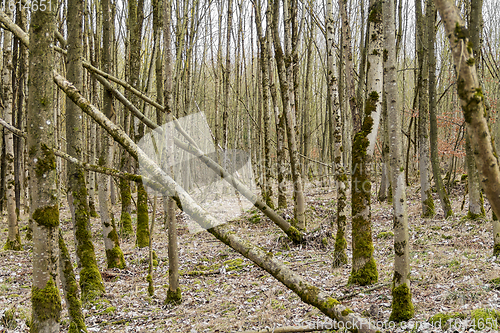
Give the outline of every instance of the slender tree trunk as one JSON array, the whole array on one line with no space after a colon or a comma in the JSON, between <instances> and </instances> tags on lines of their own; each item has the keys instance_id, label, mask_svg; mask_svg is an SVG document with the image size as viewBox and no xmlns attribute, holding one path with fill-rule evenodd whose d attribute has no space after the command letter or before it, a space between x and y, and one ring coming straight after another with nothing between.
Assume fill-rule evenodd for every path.
<instances>
[{"instance_id":1,"label":"slender tree trunk","mask_svg":"<svg viewBox=\"0 0 500 333\"><path fill-rule=\"evenodd\" d=\"M224 98L223 123L223 133L222 144L224 151L224 161L222 166L227 169L227 160L228 138L229 97L230 82L230 70L231 62L230 57L231 31L232 31L233 1L232 0L228 0L227 16L226 39L226 61L224 71Z\"/></svg>"},{"instance_id":2,"label":"slender tree trunk","mask_svg":"<svg viewBox=\"0 0 500 333\"><path fill-rule=\"evenodd\" d=\"M125 268L125 263L123 253L120 246L114 218L111 208L110 197L110 177L105 175L98 175L99 186L98 191L100 215L101 216L102 228L108 268ZM112 46L111 23L112 25L110 2L109 0L104 0L101 2L103 17L103 49L102 56L103 70L109 74L111 71L111 50ZM101 149L99 161L99 166L111 166L113 158L113 146L109 139L109 136L105 133L101 133ZM113 122L116 116L114 110L111 92L105 88L103 95L103 109L106 116Z\"/></svg>"},{"instance_id":3,"label":"slender tree trunk","mask_svg":"<svg viewBox=\"0 0 500 333\"><path fill-rule=\"evenodd\" d=\"M421 193L422 217L431 217L435 215L434 202L430 182L429 144L428 125L429 108L428 79L429 78L428 63L429 58L426 40L426 27L422 12L422 0L416 0L415 4L416 16L416 26L417 32L416 39L418 59L418 77L417 81L418 105L419 114L418 129L419 164ZM438 149L434 145L431 149Z\"/></svg>"},{"instance_id":4,"label":"slender tree trunk","mask_svg":"<svg viewBox=\"0 0 500 333\"><path fill-rule=\"evenodd\" d=\"M270 146L269 133L270 124L271 102L269 94L269 37L270 31L266 30L265 36L262 29L261 6L261 2L258 0L255 9L255 20L257 29L257 33L260 44L260 63L262 84L263 118L263 128L264 136L263 140L264 150L264 190L262 194L263 199L270 208L274 209L274 204L272 200L271 168Z\"/></svg>"},{"instance_id":5,"label":"slender tree trunk","mask_svg":"<svg viewBox=\"0 0 500 333\"><path fill-rule=\"evenodd\" d=\"M61 282L64 292L66 302L68 309L69 319L70 317L69 333L87 333L87 331L82 310L82 306L77 282L74 274L73 267L70 256L64 241L61 230L59 228L59 235L58 240L60 255L59 259L60 261L60 276Z\"/></svg>"},{"instance_id":6,"label":"slender tree trunk","mask_svg":"<svg viewBox=\"0 0 500 333\"><path fill-rule=\"evenodd\" d=\"M278 70L278 74L282 99L283 109L283 113L286 123L286 127L290 160L294 193L294 221L299 229L305 230L306 226L305 217L305 201L303 193L302 182L301 176L299 170L299 166L298 153L296 144L295 111L292 107L291 103L294 99L293 94L289 85L293 83L291 70L293 69L289 66L288 70L285 66L285 56L289 62L291 55L288 51L284 56L282 49L278 29L279 7L279 1L275 1L273 11L272 32L274 40L275 57ZM285 26L285 48L291 49L286 45L291 43L290 38L290 30L287 34L287 23ZM284 0L284 7L283 12L286 18L288 11L288 0Z\"/></svg>"},{"instance_id":7,"label":"slender tree trunk","mask_svg":"<svg viewBox=\"0 0 500 333\"><path fill-rule=\"evenodd\" d=\"M436 59L434 53L435 33L435 9L433 1L429 1L427 11L428 29L427 27L428 47L429 79L429 100L430 122L430 132L431 158L432 170L436 187L444 213L445 218L452 216L453 214L450 201L441 178L441 172L438 153L438 136L436 98L435 78L436 66Z\"/></svg>"},{"instance_id":8,"label":"slender tree trunk","mask_svg":"<svg viewBox=\"0 0 500 333\"><path fill-rule=\"evenodd\" d=\"M3 145L5 149L4 157L5 161L5 206L7 209L8 235L4 249L9 250L21 250L22 248L18 224L18 211L16 207L14 164L14 135L9 131L3 131L5 132ZM3 110L4 120L9 124L13 124L13 111L14 101L12 80L13 76L13 69L12 34L9 30L4 30L3 49L3 65L1 75L2 79L0 95L3 102L0 106ZM5 9L6 14L9 18L13 18L8 5Z\"/></svg>"},{"instance_id":9,"label":"slender tree trunk","mask_svg":"<svg viewBox=\"0 0 500 333\"><path fill-rule=\"evenodd\" d=\"M371 165L380 118L383 76L383 65L382 61L383 43L382 0L370 0L370 12L368 18L368 34L369 38L367 54L368 54L367 65L368 69L367 80L368 97L366 101L364 120L360 130L353 139L352 160L353 169L351 190L352 198L352 225L353 261L350 282L361 285L367 285L378 282L378 274L375 261L373 255L373 247L371 225Z\"/></svg>"},{"instance_id":10,"label":"slender tree trunk","mask_svg":"<svg viewBox=\"0 0 500 333\"><path fill-rule=\"evenodd\" d=\"M485 116L484 98L476 71L474 58L469 44L468 35L463 19L459 16L459 11L451 0L436 0L436 4L448 35L455 65L457 72L457 89L467 127L467 131L474 151L476 162L483 188L496 216L500 216L500 170ZM495 241L494 254L498 255L500 248L499 244L500 232L498 225L494 226L494 237Z\"/></svg>"},{"instance_id":11,"label":"slender tree trunk","mask_svg":"<svg viewBox=\"0 0 500 333\"><path fill-rule=\"evenodd\" d=\"M400 114L397 78L396 36L395 31L394 0L385 0L383 5L384 21L385 60L384 65L384 88L387 104L387 115L385 119L389 133L389 143L390 165L393 189L393 214L394 248L395 255L394 264L394 273L392 283L392 310L389 320L398 322L410 320L414 314L410 284L410 271L408 217L405 191L406 191L404 170L401 166L403 161Z\"/></svg>"},{"instance_id":12,"label":"slender tree trunk","mask_svg":"<svg viewBox=\"0 0 500 333\"><path fill-rule=\"evenodd\" d=\"M67 175L68 187L67 191L68 201L72 215L77 258L80 266L80 284L84 299L90 299L100 296L104 291L104 287L100 273L97 266L90 227L90 215L87 198L84 169L72 163L67 163ZM83 0L69 0L68 7L68 33L67 76L78 89L83 90L83 70L81 62L83 57L82 46L82 26ZM84 148L83 141L82 118L83 112L67 97L66 106L66 121L67 153L82 161Z\"/></svg>"},{"instance_id":13,"label":"slender tree trunk","mask_svg":"<svg viewBox=\"0 0 500 333\"><path fill-rule=\"evenodd\" d=\"M58 244L59 213L56 163L55 156L49 148L57 146L55 133L54 112L55 105L53 100L54 92L54 83L46 78L53 76L54 56L51 46L54 42L55 24L54 5L50 10L44 11L39 10L32 13L29 32L31 43L29 55L30 72L28 98L27 142L29 149L28 159L32 213L30 217L33 221L33 280L31 300L32 304L32 318L30 328L30 332L59 332L59 324L61 312L61 301L57 285L59 257Z\"/></svg>"},{"instance_id":14,"label":"slender tree trunk","mask_svg":"<svg viewBox=\"0 0 500 333\"><path fill-rule=\"evenodd\" d=\"M475 219L486 216L483 204L483 199L481 191L481 187L474 159L473 150L470 144L469 136L467 134L466 139L466 159L468 178L469 207L468 212L468 218ZM481 50L482 42L481 44L480 34L482 30L482 26L481 22L482 18L482 0L471 1L470 9L469 22L470 39L473 44L473 48L474 58L477 60L475 64L479 64L481 59Z\"/></svg>"},{"instance_id":15,"label":"slender tree trunk","mask_svg":"<svg viewBox=\"0 0 500 333\"><path fill-rule=\"evenodd\" d=\"M176 304L180 303L182 298L181 291L179 284L179 260L177 234L177 229L175 209L175 202L171 196L165 201L166 197L164 195L164 205L167 217L168 235L169 281L169 285L165 302ZM170 0L164 2L163 22L164 40L164 56L163 61L164 75L164 88L165 110L167 117L167 122L172 122L173 117L173 107L172 88L173 84L172 65L172 50L171 39L172 5ZM167 171L172 177L172 167L168 167ZM173 165L173 161L170 160L169 166ZM169 150L173 151L172 146ZM169 142L169 145L174 144Z\"/></svg>"},{"instance_id":16,"label":"slender tree trunk","mask_svg":"<svg viewBox=\"0 0 500 333\"><path fill-rule=\"evenodd\" d=\"M326 34L327 56L327 84L328 88L327 95L327 109L330 114L334 128L332 132L333 138L331 145L333 152L332 157L335 170L335 179L337 194L337 204L336 215L337 229L333 262L333 267L339 267L347 263L347 256L346 252L347 244L345 237L347 219L346 188L347 177L342 164L342 134L341 113L338 96L338 87L337 80L335 76L334 59L335 55L334 50L334 30L333 7L333 0L327 0L326 7Z\"/></svg>"}]
</instances>

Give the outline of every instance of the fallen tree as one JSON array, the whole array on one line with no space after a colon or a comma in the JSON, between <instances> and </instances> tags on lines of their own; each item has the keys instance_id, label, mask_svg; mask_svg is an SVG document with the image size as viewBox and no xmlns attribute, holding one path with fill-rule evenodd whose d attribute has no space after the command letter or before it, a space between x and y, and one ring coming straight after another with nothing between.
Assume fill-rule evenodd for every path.
<instances>
[{"instance_id":1,"label":"fallen tree","mask_svg":"<svg viewBox=\"0 0 500 333\"><path fill-rule=\"evenodd\" d=\"M62 76L54 71L54 81L65 94L86 113L91 117L103 128L133 157L140 160L152 179L162 185L169 195L173 196L180 208L188 214L202 227L222 242L253 262L266 271L291 290L295 292L303 301L317 308L329 317L343 323L345 327L353 331L371 333L379 331L375 325L367 319L354 312L315 286L308 283L298 274L292 271L270 253L265 252L248 241L237 236L234 231L229 230L229 225L223 225L199 206L184 189L180 186L157 165L129 138L123 130L111 121L107 117L88 101Z\"/></svg>"}]
</instances>

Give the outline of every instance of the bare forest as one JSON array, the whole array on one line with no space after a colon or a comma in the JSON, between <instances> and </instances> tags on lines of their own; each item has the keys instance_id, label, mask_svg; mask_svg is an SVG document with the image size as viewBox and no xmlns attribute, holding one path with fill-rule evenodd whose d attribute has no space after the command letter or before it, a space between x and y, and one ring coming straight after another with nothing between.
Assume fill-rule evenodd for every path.
<instances>
[{"instance_id":1,"label":"bare forest","mask_svg":"<svg viewBox=\"0 0 500 333\"><path fill-rule=\"evenodd\" d=\"M500 331L500 141L500 18L497 0L126 0L0 0L0 332L180 332L184 333L223 332L496 332Z\"/></svg>"}]
</instances>

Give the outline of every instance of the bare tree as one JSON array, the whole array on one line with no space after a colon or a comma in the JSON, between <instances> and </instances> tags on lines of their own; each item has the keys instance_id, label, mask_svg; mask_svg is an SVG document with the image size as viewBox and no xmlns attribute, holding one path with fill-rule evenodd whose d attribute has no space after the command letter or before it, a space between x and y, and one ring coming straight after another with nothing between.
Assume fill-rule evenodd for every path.
<instances>
[{"instance_id":1,"label":"bare tree","mask_svg":"<svg viewBox=\"0 0 500 333\"><path fill-rule=\"evenodd\" d=\"M5 205L7 209L8 233L7 241L4 247L7 250L21 250L22 248L18 224L18 214L16 210L15 185L14 164L14 135L10 131L6 131L3 144L5 151L4 156L5 162ZM11 125L13 122L13 115L14 99L12 86L13 68L13 55L12 48L13 42L12 33L5 29L3 43L3 65L1 75L2 79L0 96L3 103L0 103L0 107L3 111L5 121ZM5 6L5 13L9 18L13 18L9 6Z\"/></svg>"},{"instance_id":2,"label":"bare tree","mask_svg":"<svg viewBox=\"0 0 500 333\"><path fill-rule=\"evenodd\" d=\"M392 283L392 310L389 321L406 321L413 317L414 311L410 287L410 270L408 217L406 199L406 188L404 170L401 166L403 158L402 149L399 92L398 92L396 60L396 41L394 9L394 0L384 0L383 8L385 53L384 62L384 88L387 104L387 115L386 119L389 141L389 160L392 178L393 212L394 247L395 256L394 265L394 273Z\"/></svg>"},{"instance_id":3,"label":"bare tree","mask_svg":"<svg viewBox=\"0 0 500 333\"><path fill-rule=\"evenodd\" d=\"M29 152L28 160L30 180L31 198L30 206L32 213L30 217L33 221L33 280L31 302L32 300L32 318L30 328L30 332L59 332L59 324L61 312L61 300L57 283L59 267L58 235L59 223L59 213L56 162L54 154L49 147L56 147L55 126L53 119L55 103L53 98L54 88L54 83L46 78L53 76L54 62L54 52L51 46L54 42L55 26L54 5L51 9L44 11L39 10L32 12L30 34L31 46L29 55L30 73L28 98L27 141Z\"/></svg>"}]
</instances>

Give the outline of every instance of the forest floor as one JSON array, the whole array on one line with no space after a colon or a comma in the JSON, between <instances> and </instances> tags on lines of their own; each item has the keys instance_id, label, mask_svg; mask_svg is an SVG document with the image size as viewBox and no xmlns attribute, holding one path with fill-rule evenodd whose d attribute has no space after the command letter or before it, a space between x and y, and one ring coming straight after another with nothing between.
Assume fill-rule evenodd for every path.
<instances>
[{"instance_id":1,"label":"forest floor","mask_svg":"<svg viewBox=\"0 0 500 333\"><path fill-rule=\"evenodd\" d=\"M99 265L105 279L106 293L104 298L84 305L84 311L89 332L233 332L277 327L321 323L327 319L317 309L302 302L299 297L261 269L205 232L194 234L189 232L183 215L178 213L182 302L179 306L164 305L168 280L167 236L162 221L163 212L159 203L157 226L152 247L157 252L159 265L154 269L155 294L151 298L147 293L148 249L137 249L133 239L122 239L121 243L128 267L123 270L107 270L105 260L99 218L92 218L93 233ZM459 333L476 331L464 320L480 313L474 309L500 310L500 290L490 280L500 277L500 263L492 256L492 229L488 219L476 221L465 220L466 208L461 212L464 184L458 184L451 194L455 216L444 221L438 199L436 205L438 214L432 219L420 219L419 187L408 188L408 200L411 252L411 285L416 318L405 327L390 328L385 331L444 332L428 323L429 318L439 313L459 312L464 316L460 321ZM284 234L259 212L251 210L229 224L238 234L269 252L309 282L329 293L351 309L377 321L388 320L391 310L391 284L394 260L391 205L386 202L380 203L373 197L372 211L374 248L379 274L379 282L374 288L351 286L347 284L351 269L350 264L333 270L332 261L335 227L330 227L335 206L335 192L329 187L322 187L317 183L309 183L306 188L308 230L314 230L306 244L296 246L283 238ZM0 250L0 332L29 332L26 322L30 317L30 303L32 243L25 240L23 229L24 251L17 252ZM61 226L73 259L75 260L70 216L66 203L61 204ZM6 242L7 224L2 218L0 238L1 246ZM66 331L68 327L67 309L63 311L62 330ZM350 222L348 228L348 254L350 257ZM485 332L494 331L484 320ZM119 217L119 204L114 207L115 217ZM292 215L291 205L283 214ZM492 215L486 202L487 216ZM413 324L421 325L410 329Z\"/></svg>"}]
</instances>

